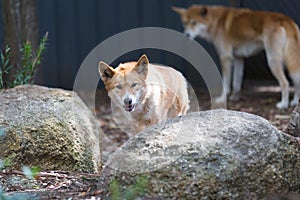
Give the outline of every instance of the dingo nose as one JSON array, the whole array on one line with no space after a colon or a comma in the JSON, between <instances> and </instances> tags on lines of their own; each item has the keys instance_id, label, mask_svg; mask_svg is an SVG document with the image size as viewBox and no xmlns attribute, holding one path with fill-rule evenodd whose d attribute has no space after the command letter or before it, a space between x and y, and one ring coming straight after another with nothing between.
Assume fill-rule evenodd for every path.
<instances>
[{"instance_id":1,"label":"dingo nose","mask_svg":"<svg viewBox=\"0 0 300 200\"><path fill-rule=\"evenodd\" d=\"M125 105L131 105L132 103L132 99L127 97L128 98L126 98L123 100Z\"/></svg>"}]
</instances>

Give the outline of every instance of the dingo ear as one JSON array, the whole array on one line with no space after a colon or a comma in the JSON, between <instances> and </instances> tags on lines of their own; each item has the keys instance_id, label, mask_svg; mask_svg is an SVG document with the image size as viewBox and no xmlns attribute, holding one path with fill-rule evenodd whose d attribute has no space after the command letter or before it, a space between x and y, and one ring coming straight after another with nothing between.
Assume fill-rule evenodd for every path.
<instances>
[{"instance_id":1,"label":"dingo ear","mask_svg":"<svg viewBox=\"0 0 300 200\"><path fill-rule=\"evenodd\" d=\"M141 56L137 62L136 67L135 65L134 69L137 73L145 78L146 78L148 70L148 67L149 61L146 55L145 54Z\"/></svg>"},{"instance_id":2,"label":"dingo ear","mask_svg":"<svg viewBox=\"0 0 300 200\"><path fill-rule=\"evenodd\" d=\"M186 10L185 8L174 7L173 5L172 10L174 11L180 15L181 15L185 14Z\"/></svg>"},{"instance_id":3,"label":"dingo ear","mask_svg":"<svg viewBox=\"0 0 300 200\"><path fill-rule=\"evenodd\" d=\"M115 72L115 70L107 64L105 62L101 61L100 61L98 66L98 70L101 78L104 83L105 83L114 76Z\"/></svg>"}]
</instances>

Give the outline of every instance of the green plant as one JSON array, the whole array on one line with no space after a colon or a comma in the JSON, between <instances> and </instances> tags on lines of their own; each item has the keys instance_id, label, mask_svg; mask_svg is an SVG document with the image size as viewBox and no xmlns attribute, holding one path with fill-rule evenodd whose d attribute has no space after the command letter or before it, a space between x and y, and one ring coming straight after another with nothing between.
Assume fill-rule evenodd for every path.
<instances>
[{"instance_id":1,"label":"green plant","mask_svg":"<svg viewBox=\"0 0 300 200\"><path fill-rule=\"evenodd\" d=\"M30 193L25 192L12 194L9 195L7 192L5 192L1 186L0 184L0 200L18 200L22 199L23 200L27 200L38 199L36 196ZM32 168L25 166L22 167L22 172L24 176L28 179L34 179L39 176L38 175L40 172L40 168L38 167L32 167ZM9 159L4 159L6 160L0 159L0 170L5 168L11 166L11 163Z\"/></svg>"},{"instance_id":2,"label":"green plant","mask_svg":"<svg viewBox=\"0 0 300 200\"><path fill-rule=\"evenodd\" d=\"M119 199L120 195L120 191L118 182L114 179L110 184L109 191L110 189L112 200L116 200Z\"/></svg>"},{"instance_id":3,"label":"green plant","mask_svg":"<svg viewBox=\"0 0 300 200\"><path fill-rule=\"evenodd\" d=\"M0 170L3 169L7 168L5 167L10 167L11 165L11 160L7 158L5 159L4 160L0 158Z\"/></svg>"},{"instance_id":4,"label":"green plant","mask_svg":"<svg viewBox=\"0 0 300 200\"><path fill-rule=\"evenodd\" d=\"M2 188L0 186L0 200L6 200L7 198L7 197Z\"/></svg>"},{"instance_id":5,"label":"green plant","mask_svg":"<svg viewBox=\"0 0 300 200\"><path fill-rule=\"evenodd\" d=\"M4 50L4 53L2 50L0 55L1 57L1 62L2 68L0 70L0 89L3 89L4 87L4 83L5 85L3 78L3 74L7 74L11 68L13 66L10 64L11 52L11 48L7 45Z\"/></svg>"},{"instance_id":6,"label":"green plant","mask_svg":"<svg viewBox=\"0 0 300 200\"><path fill-rule=\"evenodd\" d=\"M28 193L24 192L20 193L10 194L10 195L4 191L3 190L0 185L0 200L34 200L38 199L35 195Z\"/></svg>"},{"instance_id":7,"label":"green plant","mask_svg":"<svg viewBox=\"0 0 300 200\"><path fill-rule=\"evenodd\" d=\"M28 84L33 84L33 80L34 76L35 75L37 70L37 66L41 63L42 56L46 48L46 46L48 38L48 33L46 33L43 37L39 44L37 49L36 52L33 52L31 43L28 41L23 44L23 48L21 49L22 59L21 61L22 67L15 75L15 79L13 83L13 87L17 85Z\"/></svg>"},{"instance_id":8,"label":"green plant","mask_svg":"<svg viewBox=\"0 0 300 200\"><path fill-rule=\"evenodd\" d=\"M14 87L18 85L27 84L33 84L34 82L34 77L38 68L38 66L41 62L43 53L45 52L48 39L48 33L46 33L42 38L38 46L36 51L33 50L32 45L29 41L25 42L20 50L21 54L21 65L22 67L14 74L14 78L13 82L7 87ZM2 67L0 70L0 89L4 89L5 84L5 80L3 80L3 74L6 73L6 75L15 63L10 63L11 59L11 50L10 46L6 45L4 52L5 53L1 52L1 61Z\"/></svg>"},{"instance_id":9,"label":"green plant","mask_svg":"<svg viewBox=\"0 0 300 200\"><path fill-rule=\"evenodd\" d=\"M40 169L40 168L35 166L31 168L27 166L23 166L22 169L23 174L29 179L35 179L33 178L37 177L41 170Z\"/></svg>"},{"instance_id":10,"label":"green plant","mask_svg":"<svg viewBox=\"0 0 300 200\"><path fill-rule=\"evenodd\" d=\"M130 200L135 199L139 196L142 196L145 192L145 190L148 184L147 178L143 176L139 176L141 177L138 177L135 183L131 186L126 189L127 190L121 191L120 186L120 185L117 180L113 179L111 183L110 184L109 188L111 195L112 200L116 200L123 199Z\"/></svg>"}]
</instances>

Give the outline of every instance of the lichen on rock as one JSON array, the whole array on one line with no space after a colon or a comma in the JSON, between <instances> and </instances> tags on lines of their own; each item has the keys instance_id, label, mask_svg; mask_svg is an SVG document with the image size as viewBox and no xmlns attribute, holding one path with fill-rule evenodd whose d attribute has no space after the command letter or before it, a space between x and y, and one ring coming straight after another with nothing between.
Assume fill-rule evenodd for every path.
<instances>
[{"instance_id":1,"label":"lichen on rock","mask_svg":"<svg viewBox=\"0 0 300 200\"><path fill-rule=\"evenodd\" d=\"M51 89L46 87L23 85L11 89L5 90L0 93L0 100L1 104L0 111L0 126L4 133L0 138L0 158L10 160L13 168L19 168L24 165L31 166L38 166L44 170L61 170L74 171L97 172L101 169L101 156L98 127L98 123L92 112L83 103L75 92L58 89Z\"/></svg>"},{"instance_id":2,"label":"lichen on rock","mask_svg":"<svg viewBox=\"0 0 300 200\"><path fill-rule=\"evenodd\" d=\"M106 163L101 184L101 188L108 188L112 180L116 180L124 191L128 190L139 176L147 177L148 183L146 190L145 198L164 199L263 199L268 195L274 193L284 194L290 192L300 193L300 154L298 142L291 137L279 131L266 120L258 116L241 112L221 110L213 110L211 111L192 113L180 118L171 119L165 123L150 128L132 138L119 149L113 153Z\"/></svg>"}]
</instances>

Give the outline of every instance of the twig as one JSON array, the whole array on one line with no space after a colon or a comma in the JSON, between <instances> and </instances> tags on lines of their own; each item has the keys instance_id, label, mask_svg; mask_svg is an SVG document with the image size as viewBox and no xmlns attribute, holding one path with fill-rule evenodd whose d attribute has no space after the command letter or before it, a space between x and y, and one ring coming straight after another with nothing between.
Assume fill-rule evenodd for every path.
<instances>
[{"instance_id":1,"label":"twig","mask_svg":"<svg viewBox=\"0 0 300 200\"><path fill-rule=\"evenodd\" d=\"M100 177L100 175L98 174L80 173L71 172L73 173L71 175L70 172L40 172L38 173L37 173L36 177L49 177L66 178L74 178L76 175L81 177L82 176L96 177ZM10 171L0 171L0 174L6 174L4 175L10 174L26 176L22 171L14 170ZM67 175L68 174L70 175Z\"/></svg>"}]
</instances>

